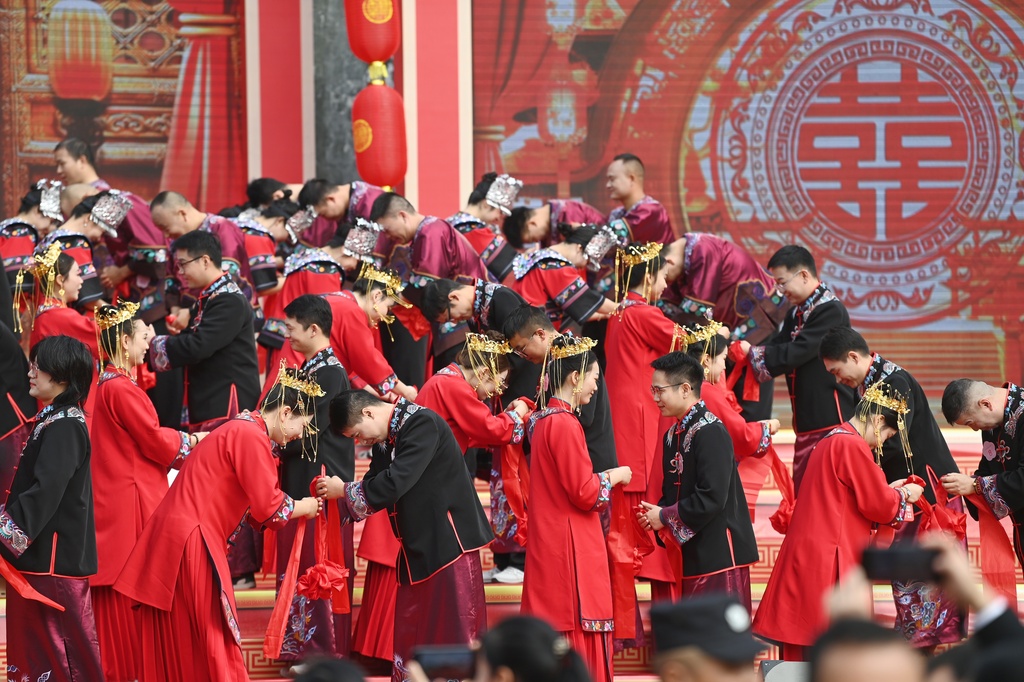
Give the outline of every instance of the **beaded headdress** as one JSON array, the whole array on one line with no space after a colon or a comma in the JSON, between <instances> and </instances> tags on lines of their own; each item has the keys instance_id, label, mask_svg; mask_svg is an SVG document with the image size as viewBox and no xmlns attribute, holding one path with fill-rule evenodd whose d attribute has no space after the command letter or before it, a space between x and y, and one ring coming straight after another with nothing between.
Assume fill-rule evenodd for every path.
<instances>
[{"instance_id":1,"label":"beaded headdress","mask_svg":"<svg viewBox=\"0 0 1024 682\"><path fill-rule=\"evenodd\" d=\"M571 333L566 333L553 340L546 356L540 382L542 403L546 403L548 398L560 388L566 379L566 373L563 367L563 360L583 356L581 364L572 363L574 370L581 366L585 368L589 366L590 362L587 356L598 344L597 340L587 337L577 336ZM570 403L571 407L574 411L579 408L579 395L581 394L583 377L581 375L573 389Z\"/></svg>"},{"instance_id":2,"label":"beaded headdress","mask_svg":"<svg viewBox=\"0 0 1024 682\"><path fill-rule=\"evenodd\" d=\"M648 242L646 243L633 243L619 249L616 253L616 272L618 279L617 293L624 299L626 295L633 268L641 266L645 267L645 272L650 273L652 262L656 262L664 246L659 242ZM644 297L648 302L652 302L651 281L645 284Z\"/></svg>"},{"instance_id":3,"label":"beaded headdress","mask_svg":"<svg viewBox=\"0 0 1024 682\"><path fill-rule=\"evenodd\" d=\"M498 358L512 353L512 349L503 337L499 340L485 334L467 333L465 347L470 363L474 369L484 367L489 371L496 387L495 393L499 395L504 391L504 387L499 379L501 373L498 366ZM488 393L488 397L492 397L493 393Z\"/></svg>"},{"instance_id":4,"label":"beaded headdress","mask_svg":"<svg viewBox=\"0 0 1024 682\"><path fill-rule=\"evenodd\" d=\"M315 398L325 397L326 393L311 373L304 372L296 367L287 367L283 358L280 363L279 370L275 383L267 393L261 408L265 410L273 406L273 399L284 400L285 394L283 390L277 390L278 385L283 389L292 389L298 392L297 408L301 413L313 417L306 426L303 433L301 456L305 459L316 462L317 450L317 440L316 436L319 432L316 422Z\"/></svg>"},{"instance_id":5,"label":"beaded headdress","mask_svg":"<svg viewBox=\"0 0 1024 682\"><path fill-rule=\"evenodd\" d=\"M100 197L96 202L90 214L92 221L103 229L106 233L115 238L118 236L117 228L125 218L133 206L132 202L124 194L117 190L111 190L106 194Z\"/></svg>"},{"instance_id":6,"label":"beaded headdress","mask_svg":"<svg viewBox=\"0 0 1024 682\"><path fill-rule=\"evenodd\" d=\"M383 228L377 223L361 218L357 218L347 235L343 247L343 252L347 255L368 262L372 259L372 254Z\"/></svg>"},{"instance_id":7,"label":"beaded headdress","mask_svg":"<svg viewBox=\"0 0 1024 682\"><path fill-rule=\"evenodd\" d=\"M23 308L32 308L24 290L24 280L27 274L35 277L37 284L37 291L41 292L43 301L54 298L55 279L57 272L56 264L63 247L59 240L53 240L45 251L37 251L33 256L33 263L30 267L17 271L13 295L14 331L19 333L23 331L21 322L20 313Z\"/></svg>"},{"instance_id":8,"label":"beaded headdress","mask_svg":"<svg viewBox=\"0 0 1024 682\"><path fill-rule=\"evenodd\" d=\"M107 336L103 332L133 320L140 307L140 303L124 300L120 300L116 306L103 306L96 311L95 316L97 331L97 341L102 365L104 354L114 365L119 365L119 357L123 356L124 362L124 370L128 371L132 370L128 349L121 345L121 333L107 342ZM128 327L123 333L131 335L133 331L132 327Z\"/></svg>"},{"instance_id":9,"label":"beaded headdress","mask_svg":"<svg viewBox=\"0 0 1024 682\"><path fill-rule=\"evenodd\" d=\"M906 396L883 381L879 381L866 390L856 408L856 417L862 422L867 424L884 410L889 410L896 414L898 432L909 472L914 474L912 450L910 446L905 417L909 410ZM876 463L881 464L882 452L882 444L876 435L875 451Z\"/></svg>"},{"instance_id":10,"label":"beaded headdress","mask_svg":"<svg viewBox=\"0 0 1024 682\"><path fill-rule=\"evenodd\" d=\"M413 306L401 296L405 286L397 274L393 271L389 269L382 269L378 268L372 263L368 262L364 262L359 273L358 279L365 279L378 282L385 285L385 293L390 297L394 299L400 304L408 308Z\"/></svg>"},{"instance_id":11,"label":"beaded headdress","mask_svg":"<svg viewBox=\"0 0 1024 682\"><path fill-rule=\"evenodd\" d=\"M102 331L121 324L127 321L132 320L140 307L138 303L130 301L122 300L115 306L111 306L103 308L95 314L95 319L98 329Z\"/></svg>"},{"instance_id":12,"label":"beaded headdress","mask_svg":"<svg viewBox=\"0 0 1024 682\"><path fill-rule=\"evenodd\" d=\"M506 216L510 215L512 207L523 185L522 181L506 174L497 176L486 193L485 200L490 206L497 208Z\"/></svg>"}]
</instances>

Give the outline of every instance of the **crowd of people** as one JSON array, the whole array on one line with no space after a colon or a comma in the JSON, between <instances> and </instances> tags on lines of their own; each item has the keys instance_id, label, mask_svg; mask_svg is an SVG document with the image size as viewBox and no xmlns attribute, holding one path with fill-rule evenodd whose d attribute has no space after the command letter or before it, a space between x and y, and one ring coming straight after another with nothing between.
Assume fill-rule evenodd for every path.
<instances>
[{"instance_id":1,"label":"crowd of people","mask_svg":"<svg viewBox=\"0 0 1024 682\"><path fill-rule=\"evenodd\" d=\"M148 201L102 180L88 144L67 138L55 150L56 177L31 186L14 217L0 223L0 249L9 286L0 287L0 476L7 494L0 512L0 565L6 577L9 680L248 680L235 596L265 570L276 575L278 593L263 651L289 674L306 674L311 655L386 662L395 680L422 678L417 652L426 645L478 645L476 679L612 680L615 651L652 644L636 602L636 580L650 582L655 664L664 679L712 680L717 669L740 674L763 648L750 632L823 675L842 646L897 645L926 652L965 638L968 608L1009 613L1005 599L976 604L956 553L966 547L965 513L976 516L997 565L992 587L1015 595L1014 553L1022 558L1020 537L1006 539L998 520L1024 514L1024 396L1018 386L959 379L941 397L946 421L982 432L983 456L973 476L959 472L917 379L870 347L819 273L812 252L798 244L784 244L763 263L722 236L682 231L644 190L644 165L634 154L618 154L607 168L610 215L576 200L519 206L520 181L507 175L485 174L461 210L446 218L423 215L402 195L361 182L253 180L239 207L198 207L170 188ZM894 576L895 630L835 623L822 598L856 572L865 546L909 547L938 531L946 573ZM751 567L760 557L752 520L769 472L784 495L770 524L786 537L752 622ZM792 474L775 452L772 392L778 376L785 376L796 438ZM488 631L484 584L522 582L522 618ZM356 553L367 563L359 618L351 618ZM491 502L485 511L474 479L485 481ZM356 457L369 458L368 472L357 480ZM485 547L496 565L483 571ZM353 524L364 523L356 548Z\"/></svg>"}]
</instances>

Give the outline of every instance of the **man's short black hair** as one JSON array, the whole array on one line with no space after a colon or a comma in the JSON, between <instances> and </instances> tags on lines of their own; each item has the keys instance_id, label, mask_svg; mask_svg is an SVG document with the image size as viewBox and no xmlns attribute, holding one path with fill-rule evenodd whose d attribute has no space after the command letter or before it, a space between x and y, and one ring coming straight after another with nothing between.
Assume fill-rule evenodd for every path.
<instances>
[{"instance_id":1,"label":"man's short black hair","mask_svg":"<svg viewBox=\"0 0 1024 682\"><path fill-rule=\"evenodd\" d=\"M150 202L150 210L152 211L158 208L166 207L170 209L176 209L181 208L190 204L189 200L185 196L178 192L171 190L160 191Z\"/></svg>"},{"instance_id":2,"label":"man's short black hair","mask_svg":"<svg viewBox=\"0 0 1024 682\"><path fill-rule=\"evenodd\" d=\"M341 392L331 400L329 408L331 429L337 433L341 433L362 421L361 411L365 408L387 403L367 391L360 389L354 389Z\"/></svg>"},{"instance_id":3,"label":"man's short black hair","mask_svg":"<svg viewBox=\"0 0 1024 682\"><path fill-rule=\"evenodd\" d=\"M642 176L645 170L645 166L639 157L634 154L626 152L628 153L620 153L613 158L613 161L620 161L626 164L636 164L639 168L641 176Z\"/></svg>"},{"instance_id":4,"label":"man's short black hair","mask_svg":"<svg viewBox=\"0 0 1024 682\"><path fill-rule=\"evenodd\" d=\"M249 206L256 208L261 208L270 204L274 199L274 194L280 190L284 190L287 186L284 182L273 178L264 177L255 179L249 182L246 189L246 193Z\"/></svg>"},{"instance_id":5,"label":"man's short black hair","mask_svg":"<svg viewBox=\"0 0 1024 682\"><path fill-rule=\"evenodd\" d=\"M767 268L770 269L782 267L791 272L795 272L805 268L812 276L817 277L817 271L815 261L810 251L802 246L794 244L789 244L776 251L767 264Z\"/></svg>"},{"instance_id":6,"label":"man's short black hair","mask_svg":"<svg viewBox=\"0 0 1024 682\"><path fill-rule=\"evenodd\" d=\"M844 360L850 352L855 352L869 357L871 353L867 342L860 333L848 326L837 326L832 328L823 336L819 346L819 358L835 361Z\"/></svg>"},{"instance_id":7,"label":"man's short black hair","mask_svg":"<svg viewBox=\"0 0 1024 682\"><path fill-rule=\"evenodd\" d=\"M949 383L944 390L941 401L942 414L950 425L955 424L970 407L971 397L977 384L984 383L968 378L959 378Z\"/></svg>"},{"instance_id":8,"label":"man's short black hair","mask_svg":"<svg viewBox=\"0 0 1024 682\"><path fill-rule=\"evenodd\" d=\"M677 351L662 356L651 362L651 367L656 371L660 371L664 373L669 384L689 383L698 398L700 394L704 377L703 368L698 360L685 352Z\"/></svg>"},{"instance_id":9,"label":"man's short black hair","mask_svg":"<svg viewBox=\"0 0 1024 682\"><path fill-rule=\"evenodd\" d=\"M301 324L304 329L308 329L312 324L316 324L325 335L329 335L332 329L333 317L330 304L320 296L312 294L303 294L292 300L283 310L286 316L295 320Z\"/></svg>"},{"instance_id":10,"label":"man's short black hair","mask_svg":"<svg viewBox=\"0 0 1024 682\"><path fill-rule=\"evenodd\" d=\"M389 214L399 211L404 211L408 213L415 213L415 208L407 199L401 195L393 192L385 192L376 198L371 208L369 220L376 221Z\"/></svg>"},{"instance_id":11,"label":"man's short black hair","mask_svg":"<svg viewBox=\"0 0 1024 682\"><path fill-rule=\"evenodd\" d=\"M64 150L75 161L85 158L89 165L95 170L96 166L94 153L90 145L78 138L74 137L70 137L64 139L56 145L54 152Z\"/></svg>"},{"instance_id":12,"label":"man's short black hair","mask_svg":"<svg viewBox=\"0 0 1024 682\"><path fill-rule=\"evenodd\" d=\"M432 279L422 289L419 304L420 309L424 317L430 321L437 321L441 314L449 308L449 295L453 291L467 285L447 279Z\"/></svg>"},{"instance_id":13,"label":"man's short black hair","mask_svg":"<svg viewBox=\"0 0 1024 682\"><path fill-rule=\"evenodd\" d=\"M548 317L544 309L526 304L522 304L511 311L504 321L502 331L503 335L510 340L515 336L525 337L532 336L539 328L552 332L556 331L551 321Z\"/></svg>"},{"instance_id":14,"label":"man's short black hair","mask_svg":"<svg viewBox=\"0 0 1024 682\"><path fill-rule=\"evenodd\" d=\"M338 188L338 184L334 183L322 178L315 178L306 181L300 191L298 197L298 204L303 208L314 207L321 203L330 194Z\"/></svg>"},{"instance_id":15,"label":"man's short black hair","mask_svg":"<svg viewBox=\"0 0 1024 682\"><path fill-rule=\"evenodd\" d=\"M899 631L884 627L867 619L845 618L834 622L817 640L812 646L809 653L810 682L821 682L821 668L824 658L831 650L846 646L858 647L896 645L910 647Z\"/></svg>"},{"instance_id":16,"label":"man's short black hair","mask_svg":"<svg viewBox=\"0 0 1024 682\"><path fill-rule=\"evenodd\" d=\"M213 234L204 230L197 229L185 234L174 241L171 246L172 252L180 250L186 252L190 258L198 258L204 256L208 256L215 267L222 268L222 249L219 239Z\"/></svg>"}]
</instances>

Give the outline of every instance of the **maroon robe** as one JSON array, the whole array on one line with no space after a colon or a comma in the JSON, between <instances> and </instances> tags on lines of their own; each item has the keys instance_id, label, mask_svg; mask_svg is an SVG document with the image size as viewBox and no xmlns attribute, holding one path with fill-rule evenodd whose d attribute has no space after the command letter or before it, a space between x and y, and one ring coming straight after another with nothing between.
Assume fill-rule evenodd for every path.
<instances>
[{"instance_id":1,"label":"maroon robe","mask_svg":"<svg viewBox=\"0 0 1024 682\"><path fill-rule=\"evenodd\" d=\"M117 238L105 233L104 240L114 265L128 266L131 272L122 286L125 299L140 303L140 317L147 323L151 323L163 317L166 313L164 302L166 280L169 269L168 240L153 222L148 202L133 193L121 191L122 195L130 201L132 206L123 220L117 227ZM100 191L107 191L112 188L106 181L99 179L91 184Z\"/></svg>"},{"instance_id":2,"label":"maroon robe","mask_svg":"<svg viewBox=\"0 0 1024 682\"><path fill-rule=\"evenodd\" d=\"M357 218L369 219L373 203L384 192L383 188L361 181L355 181L349 184L350 194L348 207L343 220L354 224ZM305 245L318 248L327 245L336 233L338 222L318 215L312 225L300 235L300 239Z\"/></svg>"},{"instance_id":3,"label":"maroon robe","mask_svg":"<svg viewBox=\"0 0 1024 682\"><path fill-rule=\"evenodd\" d=\"M657 242L667 246L674 241L675 235L667 211L662 204L648 195L646 195L630 207L621 206L614 209L609 214L607 222L619 219L625 220L630 229L632 237L630 241L649 242Z\"/></svg>"}]
</instances>

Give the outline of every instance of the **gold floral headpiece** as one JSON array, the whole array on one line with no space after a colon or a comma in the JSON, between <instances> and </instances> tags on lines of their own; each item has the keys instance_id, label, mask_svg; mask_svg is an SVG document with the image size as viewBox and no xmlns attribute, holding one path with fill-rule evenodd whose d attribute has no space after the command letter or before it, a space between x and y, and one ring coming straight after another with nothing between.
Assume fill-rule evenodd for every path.
<instances>
[{"instance_id":1,"label":"gold floral headpiece","mask_svg":"<svg viewBox=\"0 0 1024 682\"><path fill-rule=\"evenodd\" d=\"M54 240L44 253L34 255L35 264L31 269L32 274L39 280L43 281L51 277L58 258L62 250L60 240Z\"/></svg>"},{"instance_id":2,"label":"gold floral headpiece","mask_svg":"<svg viewBox=\"0 0 1024 682\"><path fill-rule=\"evenodd\" d=\"M282 360L278 380L281 386L294 389L310 397L322 397L326 395L325 391L321 388L319 384L308 375L304 375L296 370L288 370L285 365L285 361Z\"/></svg>"},{"instance_id":3,"label":"gold floral headpiece","mask_svg":"<svg viewBox=\"0 0 1024 682\"><path fill-rule=\"evenodd\" d=\"M909 410L906 399L896 389L890 389L888 385L883 382L877 382L865 391L862 400L875 405L892 410L901 417L907 414Z\"/></svg>"},{"instance_id":4,"label":"gold floral headpiece","mask_svg":"<svg viewBox=\"0 0 1024 682\"><path fill-rule=\"evenodd\" d=\"M512 350L507 341L499 342L489 338L486 334L466 333L466 344L469 351L476 353L486 353L491 354L506 355L510 354Z\"/></svg>"},{"instance_id":5,"label":"gold floral headpiece","mask_svg":"<svg viewBox=\"0 0 1024 682\"><path fill-rule=\"evenodd\" d=\"M373 264L368 262L364 262L360 270L358 279L365 279L381 283L385 285L385 291L387 295L394 299L400 304L407 308L413 306L401 296L404 286L401 280L393 271L379 269Z\"/></svg>"},{"instance_id":6,"label":"gold floral headpiece","mask_svg":"<svg viewBox=\"0 0 1024 682\"><path fill-rule=\"evenodd\" d=\"M660 242L649 242L641 246L632 248L628 246L620 248L618 252L619 259L623 266L628 267L633 267L650 261L656 258L662 250L663 246Z\"/></svg>"},{"instance_id":7,"label":"gold floral headpiece","mask_svg":"<svg viewBox=\"0 0 1024 682\"><path fill-rule=\"evenodd\" d=\"M133 319L141 304L135 302L122 300L114 307L104 308L96 312L95 316L96 324L99 330L105 330L125 322Z\"/></svg>"},{"instance_id":8,"label":"gold floral headpiece","mask_svg":"<svg viewBox=\"0 0 1024 682\"><path fill-rule=\"evenodd\" d=\"M559 360L582 354L591 350L597 345L597 341L588 337L566 335L561 338L568 338L568 344L560 346L552 346L550 352L552 359Z\"/></svg>"},{"instance_id":9,"label":"gold floral headpiece","mask_svg":"<svg viewBox=\"0 0 1024 682\"><path fill-rule=\"evenodd\" d=\"M709 320L705 325L699 326L693 329L687 329L687 333L685 339L688 345L692 345L700 343L706 343L717 334L723 327L722 323L714 320Z\"/></svg>"}]
</instances>

